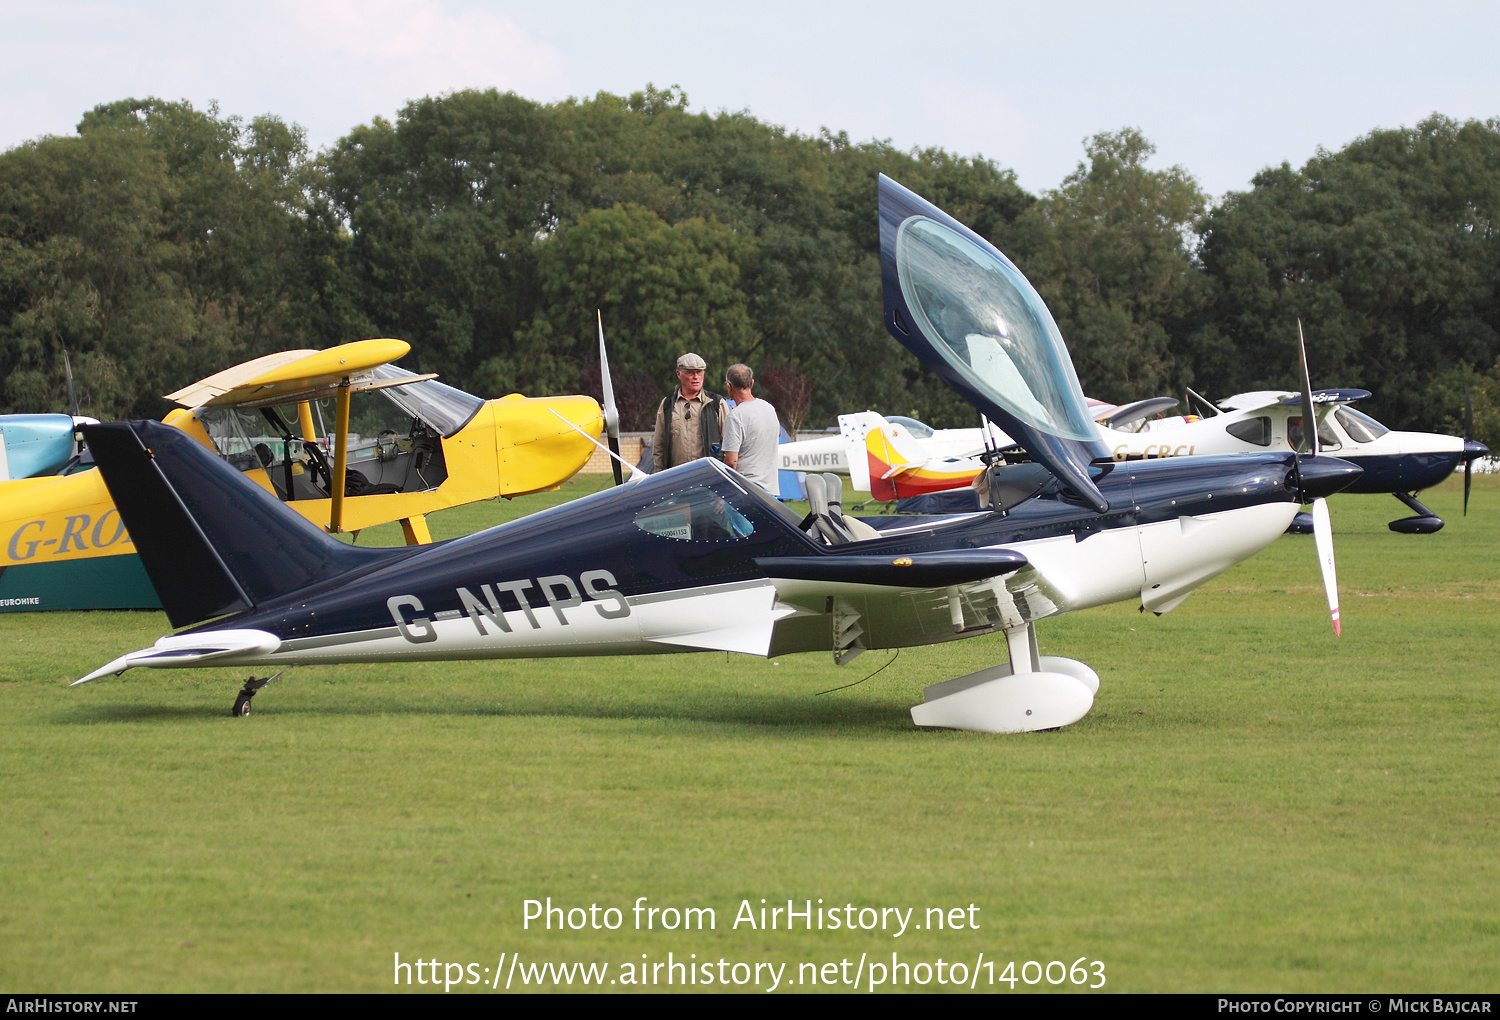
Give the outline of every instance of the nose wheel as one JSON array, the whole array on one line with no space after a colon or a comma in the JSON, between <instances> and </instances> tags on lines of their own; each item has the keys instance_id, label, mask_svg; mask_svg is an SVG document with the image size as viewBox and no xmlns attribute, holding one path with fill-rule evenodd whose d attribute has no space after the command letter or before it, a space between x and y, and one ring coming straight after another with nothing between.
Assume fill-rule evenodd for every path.
<instances>
[{"instance_id":1,"label":"nose wheel","mask_svg":"<svg viewBox=\"0 0 1500 1020\"><path fill-rule=\"evenodd\" d=\"M1388 528L1394 532L1413 534L1432 534L1444 527L1444 521L1416 499L1414 494L1394 493L1395 497L1415 512L1416 516L1408 517L1389 522Z\"/></svg>"},{"instance_id":2,"label":"nose wheel","mask_svg":"<svg viewBox=\"0 0 1500 1020\"><path fill-rule=\"evenodd\" d=\"M251 713L251 702L255 694L286 671L282 670L272 676L260 679L252 677L247 679L244 686L235 700L231 713L235 717L248 717Z\"/></svg>"}]
</instances>

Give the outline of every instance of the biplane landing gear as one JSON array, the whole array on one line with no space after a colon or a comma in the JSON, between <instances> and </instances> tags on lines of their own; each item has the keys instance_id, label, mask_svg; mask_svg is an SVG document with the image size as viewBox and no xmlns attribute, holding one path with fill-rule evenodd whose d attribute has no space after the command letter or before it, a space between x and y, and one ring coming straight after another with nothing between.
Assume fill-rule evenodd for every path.
<instances>
[{"instance_id":1,"label":"biplane landing gear","mask_svg":"<svg viewBox=\"0 0 1500 1020\"><path fill-rule=\"evenodd\" d=\"M253 677L247 678L244 686L235 700L231 713L235 717L246 717L251 715L251 701L256 693L282 674L286 670L282 670L272 676L261 679L257 679Z\"/></svg>"},{"instance_id":2,"label":"biplane landing gear","mask_svg":"<svg viewBox=\"0 0 1500 1020\"><path fill-rule=\"evenodd\" d=\"M924 689L924 703L911 708L912 719L917 726L950 728L987 732L1027 732L1056 729L1074 723L1089 712L1099 685L1098 674L1082 662L1057 656L1040 656L1037 652L1033 626L1027 625L1006 629L1011 661Z\"/></svg>"}]
</instances>

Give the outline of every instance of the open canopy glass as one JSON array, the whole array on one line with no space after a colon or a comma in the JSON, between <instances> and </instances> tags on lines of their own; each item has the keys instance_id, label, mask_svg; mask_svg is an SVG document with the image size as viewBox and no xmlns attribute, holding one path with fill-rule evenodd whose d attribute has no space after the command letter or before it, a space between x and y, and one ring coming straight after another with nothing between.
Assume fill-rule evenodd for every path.
<instances>
[{"instance_id":1,"label":"open canopy glass","mask_svg":"<svg viewBox=\"0 0 1500 1020\"><path fill-rule=\"evenodd\" d=\"M1002 429L1077 498L1101 514L1110 506L1091 476L1109 468L1110 453L1094 427L1062 336L1041 298L1017 268L995 246L919 196L882 174L879 178L880 249L885 324L890 334L977 410Z\"/></svg>"},{"instance_id":2,"label":"open canopy glass","mask_svg":"<svg viewBox=\"0 0 1500 1020\"><path fill-rule=\"evenodd\" d=\"M937 351L971 386L1030 426L1056 436L1083 441L1093 440L1097 435L1060 332L1039 295L1014 265L977 245L945 225L924 216L912 216L900 225L895 250L902 294Z\"/></svg>"}]
</instances>

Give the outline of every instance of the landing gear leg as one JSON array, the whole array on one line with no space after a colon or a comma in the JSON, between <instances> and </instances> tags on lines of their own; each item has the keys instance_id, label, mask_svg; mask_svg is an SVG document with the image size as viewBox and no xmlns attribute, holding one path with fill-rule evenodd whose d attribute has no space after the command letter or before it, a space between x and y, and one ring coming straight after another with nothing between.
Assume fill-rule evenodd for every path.
<instances>
[{"instance_id":1,"label":"landing gear leg","mask_svg":"<svg viewBox=\"0 0 1500 1020\"><path fill-rule=\"evenodd\" d=\"M257 692L286 671L281 669L277 674L261 679L251 677L247 679L244 686L238 695L234 703L231 714L235 717L245 717L251 715L251 700Z\"/></svg>"},{"instance_id":2,"label":"landing gear leg","mask_svg":"<svg viewBox=\"0 0 1500 1020\"><path fill-rule=\"evenodd\" d=\"M1390 530L1402 533L1417 534L1429 534L1440 530L1444 525L1444 521L1416 499L1414 494L1394 493L1395 497L1415 512L1415 516L1399 519L1388 524Z\"/></svg>"},{"instance_id":3,"label":"landing gear leg","mask_svg":"<svg viewBox=\"0 0 1500 1020\"><path fill-rule=\"evenodd\" d=\"M1085 664L1067 658L1038 655L1034 628L1031 623L1005 628L1011 663L992 667L924 689L924 703L910 710L915 725L993 732L1021 732L1054 729L1076 722L1090 710L1099 683L1097 674Z\"/></svg>"}]
</instances>

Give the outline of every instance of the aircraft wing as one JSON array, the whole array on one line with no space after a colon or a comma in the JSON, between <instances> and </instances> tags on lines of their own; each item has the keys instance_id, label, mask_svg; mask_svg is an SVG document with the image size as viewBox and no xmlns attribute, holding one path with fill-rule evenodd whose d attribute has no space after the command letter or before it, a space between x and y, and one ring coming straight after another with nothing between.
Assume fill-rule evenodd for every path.
<instances>
[{"instance_id":1,"label":"aircraft wing","mask_svg":"<svg viewBox=\"0 0 1500 1020\"><path fill-rule=\"evenodd\" d=\"M1218 406L1225 411L1259 410L1279 405L1288 397L1300 397L1300 394L1289 391L1278 391L1266 390L1237 394L1219 401Z\"/></svg>"},{"instance_id":2,"label":"aircraft wing","mask_svg":"<svg viewBox=\"0 0 1500 1020\"><path fill-rule=\"evenodd\" d=\"M1301 392L1264 390L1234 395L1219 402L1219 407L1226 411L1250 411L1263 410L1278 406L1300 407L1302 402ZM1312 401L1320 416L1333 406L1358 401L1372 396L1369 390L1345 388L1316 390L1311 393Z\"/></svg>"},{"instance_id":3,"label":"aircraft wing","mask_svg":"<svg viewBox=\"0 0 1500 1020\"><path fill-rule=\"evenodd\" d=\"M838 662L844 662L860 651L946 641L990 630L1002 621L1049 614L1056 609L1049 603L1020 609L1005 580L1028 568L1026 555L1006 547L892 555L826 555L756 558L756 562L776 587L778 604L793 611L777 622L770 654L828 650L831 643Z\"/></svg>"},{"instance_id":4,"label":"aircraft wing","mask_svg":"<svg viewBox=\"0 0 1500 1020\"><path fill-rule=\"evenodd\" d=\"M831 590L841 585L876 585L907 589L935 588L972 582L1011 573L1027 565L1027 557L1011 549L997 548L922 553L900 556L858 555L782 557L759 557L754 562L775 580L812 582L820 590Z\"/></svg>"},{"instance_id":5,"label":"aircraft wing","mask_svg":"<svg viewBox=\"0 0 1500 1020\"><path fill-rule=\"evenodd\" d=\"M1316 406L1333 405L1355 402L1372 396L1370 391L1361 389L1324 389L1311 392L1312 403ZM1300 406L1302 401L1302 395L1298 393L1289 395L1283 398L1281 404L1289 406Z\"/></svg>"},{"instance_id":6,"label":"aircraft wing","mask_svg":"<svg viewBox=\"0 0 1500 1020\"><path fill-rule=\"evenodd\" d=\"M1095 420L1113 429L1122 429L1127 425L1143 420L1154 415L1162 414L1176 408L1179 402L1175 397L1156 397L1141 400L1114 408L1104 414L1095 413Z\"/></svg>"},{"instance_id":7,"label":"aircraft wing","mask_svg":"<svg viewBox=\"0 0 1500 1020\"><path fill-rule=\"evenodd\" d=\"M324 351L298 350L272 354L227 369L167 395L167 399L186 407L284 403L289 403L324 395L346 377L357 377L375 368L399 359L410 351L409 343L394 339L371 339L340 345ZM382 384L368 379L363 386L355 384L350 389L372 388Z\"/></svg>"}]
</instances>

